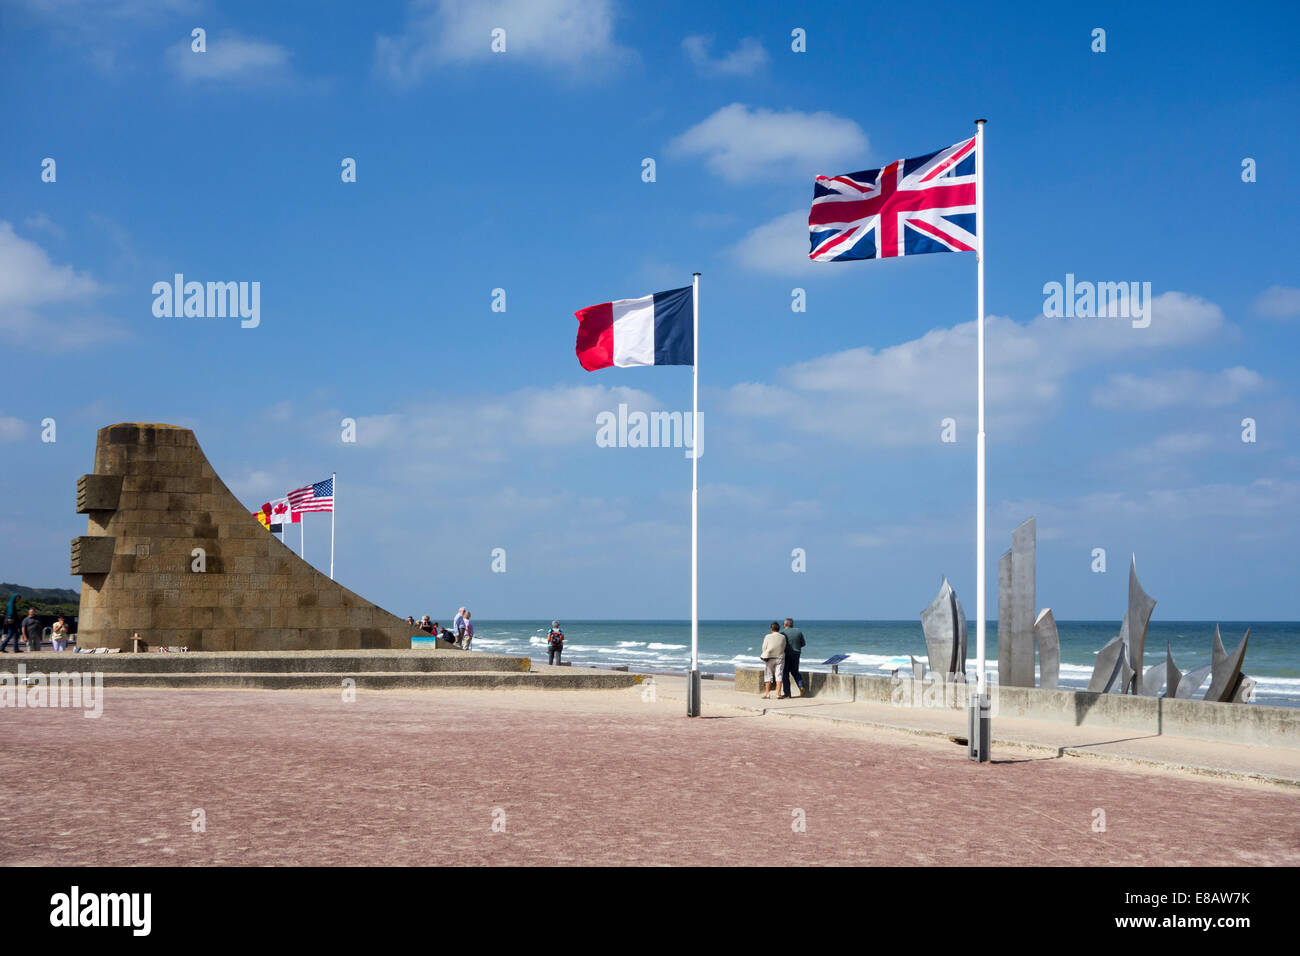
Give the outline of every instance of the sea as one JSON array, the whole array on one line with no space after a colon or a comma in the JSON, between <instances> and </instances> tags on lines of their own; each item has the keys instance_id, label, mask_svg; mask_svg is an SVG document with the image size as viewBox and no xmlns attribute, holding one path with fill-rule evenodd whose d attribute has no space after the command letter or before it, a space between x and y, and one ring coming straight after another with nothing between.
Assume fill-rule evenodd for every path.
<instances>
[{"instance_id":1,"label":"sea","mask_svg":"<svg viewBox=\"0 0 1300 956\"><path fill-rule=\"evenodd\" d=\"M690 622L679 620L644 621L561 621L565 633L564 660L576 666L603 667L625 665L638 672L685 673L690 659ZM800 669L830 671L822 662L837 654L849 655L839 665L839 672L884 675L901 666L903 674L910 673L909 654L924 662L927 650L919 621L865 621L809 620L796 622L807 640ZM1250 626L1250 638L1242 671L1257 681L1255 704L1300 706L1300 622L1224 622L1219 622L1224 646L1231 652ZM700 621L699 652L701 671L723 677L732 677L737 666L761 667L759 652L769 622L730 620ZM1144 667L1164 663L1166 645L1171 646L1176 664L1185 672L1210 663L1215 622L1151 622L1147 633ZM1059 685L1067 689L1086 689L1098 650L1119 632L1117 622L1058 621L1061 661ZM546 660L546 635L551 621L476 621L473 649ZM987 624L987 667L990 675L996 674L996 621ZM974 676L975 631L969 626L968 674Z\"/></svg>"}]
</instances>

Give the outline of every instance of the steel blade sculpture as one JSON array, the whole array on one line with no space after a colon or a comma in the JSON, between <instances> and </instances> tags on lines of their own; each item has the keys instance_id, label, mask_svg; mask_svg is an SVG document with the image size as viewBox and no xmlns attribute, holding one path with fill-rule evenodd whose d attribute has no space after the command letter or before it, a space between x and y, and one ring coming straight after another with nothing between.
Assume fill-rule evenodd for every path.
<instances>
[{"instance_id":1,"label":"steel blade sculpture","mask_svg":"<svg viewBox=\"0 0 1300 956\"><path fill-rule=\"evenodd\" d=\"M1170 699L1192 699L1210 677L1210 685L1202 699L1219 703L1252 702L1257 682L1241 672L1251 629L1230 654L1225 649L1216 623L1211 663L1184 673L1179 668L1167 642L1165 663L1145 667L1145 642L1156 601L1143 590L1136 574L1136 558L1133 554L1130 565L1127 604L1118 635L1099 649L1087 689L1091 693L1129 694ZM1034 688L1036 672L1041 689L1055 689L1059 686L1060 662L1059 632L1051 607L1032 616L1036 600L1036 518L1030 517L1014 530L1011 549L1000 558L998 569L998 684ZM965 681L966 617L947 577L943 577L938 594L920 615L927 646L929 670L951 680Z\"/></svg>"},{"instance_id":2,"label":"steel blade sculpture","mask_svg":"<svg viewBox=\"0 0 1300 956\"><path fill-rule=\"evenodd\" d=\"M1035 650L1037 650L1039 686L1053 690L1059 682L1060 655L1058 630L1051 608L1042 609L1035 618L1036 594L1036 518L1030 517L1014 530L1011 549L999 560L998 631L998 681L999 685L1035 687Z\"/></svg>"},{"instance_id":3,"label":"steel blade sculpture","mask_svg":"<svg viewBox=\"0 0 1300 956\"><path fill-rule=\"evenodd\" d=\"M1219 627L1216 623L1212 648L1211 663L1184 673L1175 662L1171 645L1167 643L1165 663L1143 669L1144 645L1149 623L1156 601L1143 591L1136 575L1136 561L1133 555L1130 568L1128 603L1119 634L1099 650L1088 688L1093 693L1125 693L1159 697L1163 687L1165 699L1193 699L1210 676L1210 685L1203 700L1224 703L1253 701L1256 682L1242 673L1241 669L1250 633L1249 627L1240 644L1230 653L1224 649Z\"/></svg>"},{"instance_id":4,"label":"steel blade sculpture","mask_svg":"<svg viewBox=\"0 0 1300 956\"><path fill-rule=\"evenodd\" d=\"M943 675L949 681L965 681L965 669L967 642L967 624L964 611L946 576L944 576L938 593L930 605L923 610L920 615L926 642L930 671Z\"/></svg>"}]
</instances>

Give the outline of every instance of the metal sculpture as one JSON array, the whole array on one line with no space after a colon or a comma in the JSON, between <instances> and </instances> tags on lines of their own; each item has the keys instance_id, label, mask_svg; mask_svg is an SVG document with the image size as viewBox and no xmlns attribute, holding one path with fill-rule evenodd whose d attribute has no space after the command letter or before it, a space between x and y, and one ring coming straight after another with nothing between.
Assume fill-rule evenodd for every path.
<instances>
[{"instance_id":1,"label":"metal sculpture","mask_svg":"<svg viewBox=\"0 0 1300 956\"><path fill-rule=\"evenodd\" d=\"M1039 686L1044 689L1056 689L1059 680L1060 658L1059 634L1052 610L1047 608L1041 611L1034 623L1033 632L1038 651L1039 671Z\"/></svg>"},{"instance_id":2,"label":"metal sculpture","mask_svg":"<svg viewBox=\"0 0 1300 956\"><path fill-rule=\"evenodd\" d=\"M1128 608L1126 618L1128 625L1127 635L1128 659L1134 671L1132 679L1132 692L1136 694L1143 692L1138 678L1141 674L1144 662L1144 646L1147 629L1156 601L1146 594L1140 586L1136 573L1135 554L1131 560L1129 585Z\"/></svg>"},{"instance_id":3,"label":"metal sculpture","mask_svg":"<svg viewBox=\"0 0 1300 956\"><path fill-rule=\"evenodd\" d=\"M1199 690L1211 672L1211 665L1206 665L1183 674L1178 686L1176 695L1173 695L1178 699L1191 699Z\"/></svg>"},{"instance_id":4,"label":"metal sculpture","mask_svg":"<svg viewBox=\"0 0 1300 956\"><path fill-rule=\"evenodd\" d=\"M1012 536L1012 548L999 560L998 645L999 684L1006 686L1035 686L1034 610L1036 606L1035 577L1036 547L1036 519L1031 517L1015 529Z\"/></svg>"},{"instance_id":5,"label":"metal sculpture","mask_svg":"<svg viewBox=\"0 0 1300 956\"><path fill-rule=\"evenodd\" d=\"M1166 683L1165 664L1156 664L1146 669L1139 683L1139 694L1154 697L1159 696L1162 689Z\"/></svg>"},{"instance_id":6,"label":"metal sculpture","mask_svg":"<svg viewBox=\"0 0 1300 956\"><path fill-rule=\"evenodd\" d=\"M1239 645L1230 654L1226 651L1222 642L1219 626L1216 623L1211 660L1211 682L1204 699L1208 701L1223 702L1231 702L1238 689L1238 684L1242 677L1241 668L1250 634L1249 627Z\"/></svg>"},{"instance_id":7,"label":"metal sculpture","mask_svg":"<svg viewBox=\"0 0 1300 956\"><path fill-rule=\"evenodd\" d=\"M920 616L927 647L930 670L943 675L947 679L965 679L967 627L964 611L946 575L934 600L922 611Z\"/></svg>"},{"instance_id":8,"label":"metal sculpture","mask_svg":"<svg viewBox=\"0 0 1300 956\"><path fill-rule=\"evenodd\" d=\"M1093 674L1089 682L1088 691L1092 693L1108 693L1121 692L1116 688L1122 688L1129 670L1126 659L1126 645L1122 635L1111 640L1098 652Z\"/></svg>"}]
</instances>

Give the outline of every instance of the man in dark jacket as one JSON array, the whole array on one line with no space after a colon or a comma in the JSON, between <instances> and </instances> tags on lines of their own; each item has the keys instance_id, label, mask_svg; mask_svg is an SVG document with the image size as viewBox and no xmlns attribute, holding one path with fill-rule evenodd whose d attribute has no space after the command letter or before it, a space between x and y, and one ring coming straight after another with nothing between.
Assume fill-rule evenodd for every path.
<instances>
[{"instance_id":1,"label":"man in dark jacket","mask_svg":"<svg viewBox=\"0 0 1300 956\"><path fill-rule=\"evenodd\" d=\"M42 626L40 621L36 616L35 608L29 608L28 615L22 620L22 632L27 642L28 652L40 651L42 635Z\"/></svg>"},{"instance_id":2,"label":"man in dark jacket","mask_svg":"<svg viewBox=\"0 0 1300 956\"><path fill-rule=\"evenodd\" d=\"M785 665L783 680L783 692L788 698L791 694L790 683L792 673L803 697L807 692L802 675L798 669L802 648L807 644L801 631L795 628L792 618L787 617L784 622L784 627L782 631L786 638Z\"/></svg>"}]
</instances>

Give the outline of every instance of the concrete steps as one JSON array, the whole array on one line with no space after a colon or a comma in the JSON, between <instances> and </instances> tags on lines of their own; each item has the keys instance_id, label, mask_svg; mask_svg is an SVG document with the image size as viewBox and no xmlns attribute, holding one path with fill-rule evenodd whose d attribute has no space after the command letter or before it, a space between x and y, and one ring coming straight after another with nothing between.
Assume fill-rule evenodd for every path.
<instances>
[{"instance_id":1,"label":"concrete steps","mask_svg":"<svg viewBox=\"0 0 1300 956\"><path fill-rule=\"evenodd\" d=\"M627 672L556 668L532 671L530 658L451 650L395 650L300 651L294 652L222 652L87 654L41 652L0 658L0 670L16 672L20 662L27 672L75 672L101 675L106 688L207 689L341 689L348 685L363 690L461 688L466 689L614 689L636 686L642 677Z\"/></svg>"},{"instance_id":2,"label":"concrete steps","mask_svg":"<svg viewBox=\"0 0 1300 956\"><path fill-rule=\"evenodd\" d=\"M571 674L541 674L522 671L508 672L478 671L445 671L405 672L383 671L324 672L314 671L273 673L239 672L158 673L104 672L103 679L104 688L304 690L309 689L342 690L345 680L352 680L357 690L424 689L555 689L562 690L595 689L616 689L636 686L640 676L619 672L597 673L578 671Z\"/></svg>"},{"instance_id":3,"label":"concrete steps","mask_svg":"<svg viewBox=\"0 0 1300 956\"><path fill-rule=\"evenodd\" d=\"M488 671L493 672L528 672L531 666L529 658L461 651L376 650L368 651L233 652L83 654L53 653L24 654L5 659L15 666L19 660L27 661L28 669L46 668L51 669L143 674L254 673L348 673L371 672L416 673Z\"/></svg>"}]
</instances>

